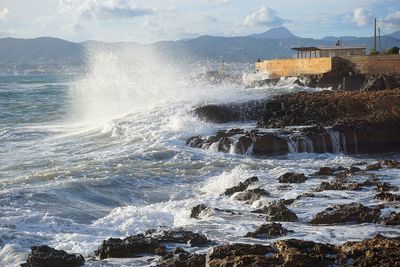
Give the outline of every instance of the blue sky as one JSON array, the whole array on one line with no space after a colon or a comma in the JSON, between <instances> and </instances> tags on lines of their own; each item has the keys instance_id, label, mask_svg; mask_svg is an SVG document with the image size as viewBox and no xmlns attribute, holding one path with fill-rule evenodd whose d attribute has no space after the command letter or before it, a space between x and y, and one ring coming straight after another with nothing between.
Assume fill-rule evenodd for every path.
<instances>
[{"instance_id":1,"label":"blue sky","mask_svg":"<svg viewBox=\"0 0 400 267\"><path fill-rule=\"evenodd\" d=\"M400 29L400 0L326 0L322 1L308 0L272 0L266 1L254 0L97 0L0 0L0 36L12 36L28 38L43 36L51 36L76 41L92 39L107 41L135 41L145 43L162 40L173 40L204 35L239 36L262 32L273 27L284 26L299 36L317 38L328 36L341 36L345 35L368 36L373 35L373 18L377 17L380 25L384 32L389 33Z\"/></svg>"}]
</instances>

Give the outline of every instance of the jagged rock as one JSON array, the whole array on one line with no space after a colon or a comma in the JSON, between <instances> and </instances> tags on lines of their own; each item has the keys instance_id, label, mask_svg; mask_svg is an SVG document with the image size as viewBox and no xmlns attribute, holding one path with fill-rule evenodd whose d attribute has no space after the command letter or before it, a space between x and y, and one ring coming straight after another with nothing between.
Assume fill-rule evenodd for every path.
<instances>
[{"instance_id":1,"label":"jagged rock","mask_svg":"<svg viewBox=\"0 0 400 267\"><path fill-rule=\"evenodd\" d=\"M162 243L182 243L187 244L191 246L201 246L205 245L210 241L203 235L198 233L190 232L192 231L176 230L162 230L160 231L156 229L153 229L146 232L146 236L156 240L157 242Z\"/></svg>"},{"instance_id":2,"label":"jagged rock","mask_svg":"<svg viewBox=\"0 0 400 267\"><path fill-rule=\"evenodd\" d=\"M57 250L48 246L44 245L42 246L34 246L31 248L31 252L28 257L27 262L21 265L21 267L55 267L53 266L62 267L77 267L81 266L85 264L85 260L83 256L79 254L69 254L62 250Z\"/></svg>"},{"instance_id":3,"label":"jagged rock","mask_svg":"<svg viewBox=\"0 0 400 267\"><path fill-rule=\"evenodd\" d=\"M335 169L330 167L321 167L319 171L315 173L314 174L314 175L318 175L325 176L333 175L335 171Z\"/></svg>"},{"instance_id":4,"label":"jagged rock","mask_svg":"<svg viewBox=\"0 0 400 267\"><path fill-rule=\"evenodd\" d=\"M391 202L400 201L400 195L396 195L388 192L382 192L380 193L375 195L375 199L383 200L384 201Z\"/></svg>"},{"instance_id":5,"label":"jagged rock","mask_svg":"<svg viewBox=\"0 0 400 267\"><path fill-rule=\"evenodd\" d=\"M168 257L164 257L160 262L158 266L163 267L205 267L206 265L206 255L204 254L192 254L182 249L177 248L174 253L174 255L169 255Z\"/></svg>"},{"instance_id":6,"label":"jagged rock","mask_svg":"<svg viewBox=\"0 0 400 267\"><path fill-rule=\"evenodd\" d=\"M180 243L187 244L191 246L201 246L207 244L209 241L205 236L200 234L182 230L164 230L160 231L156 230L148 230L144 236L144 234L140 234L122 239L116 238L112 238L103 241L102 246L101 244L96 252L95 250L95 255L101 259L110 258L128 258L141 256L147 254L159 255L163 256L167 254L166 249L163 243Z\"/></svg>"},{"instance_id":7,"label":"jagged rock","mask_svg":"<svg viewBox=\"0 0 400 267\"><path fill-rule=\"evenodd\" d=\"M400 213L392 212L388 216L381 218L381 223L385 225L400 225Z\"/></svg>"},{"instance_id":8,"label":"jagged rock","mask_svg":"<svg viewBox=\"0 0 400 267\"><path fill-rule=\"evenodd\" d=\"M378 183L377 186L377 190L382 192L391 191L399 191L399 188L396 186L389 184L391 183L385 182L383 183Z\"/></svg>"},{"instance_id":9,"label":"jagged rock","mask_svg":"<svg viewBox=\"0 0 400 267\"><path fill-rule=\"evenodd\" d=\"M399 266L400 260L400 238L388 238L381 235L376 235L374 238L365 240L360 242L347 242L341 246L339 246L339 253L338 257L342 266L379 266L386 267Z\"/></svg>"},{"instance_id":10,"label":"jagged rock","mask_svg":"<svg viewBox=\"0 0 400 267\"><path fill-rule=\"evenodd\" d=\"M333 224L356 223L374 223L378 221L380 214L380 208L370 208L358 203L352 203L349 204L334 205L328 208L324 211L317 214L310 222L310 224Z\"/></svg>"},{"instance_id":11,"label":"jagged rock","mask_svg":"<svg viewBox=\"0 0 400 267\"><path fill-rule=\"evenodd\" d=\"M322 182L318 188L316 188L316 191L334 190L336 191L340 190L353 191L362 189L362 185L361 187L358 183L344 183L340 181L336 180L331 181L333 182Z\"/></svg>"},{"instance_id":12,"label":"jagged rock","mask_svg":"<svg viewBox=\"0 0 400 267\"><path fill-rule=\"evenodd\" d=\"M297 198L295 199L280 199L279 202L286 206L293 204L296 200Z\"/></svg>"},{"instance_id":13,"label":"jagged rock","mask_svg":"<svg viewBox=\"0 0 400 267\"><path fill-rule=\"evenodd\" d=\"M225 193L223 194L226 196L230 196L234 194L234 193L241 192L245 190L252 184L260 180L255 176L247 179L243 182L241 182L236 186L226 189Z\"/></svg>"},{"instance_id":14,"label":"jagged rock","mask_svg":"<svg viewBox=\"0 0 400 267\"><path fill-rule=\"evenodd\" d=\"M265 256L270 253L274 253L274 249L270 246L243 244L232 244L230 245L224 245L215 247L209 252L208 257L209 258L208 265L210 267L226 267L233 266L237 267L254 266L275 266L281 262L281 260L275 257L269 256Z\"/></svg>"},{"instance_id":15,"label":"jagged rock","mask_svg":"<svg viewBox=\"0 0 400 267\"><path fill-rule=\"evenodd\" d=\"M212 209L203 204L200 204L196 206L192 208L192 209L191 213L190 218L200 219L200 214L204 212L211 211L212 211Z\"/></svg>"},{"instance_id":16,"label":"jagged rock","mask_svg":"<svg viewBox=\"0 0 400 267\"><path fill-rule=\"evenodd\" d=\"M262 156L263 155L283 155L288 153L289 151L289 147L287 142L288 141L283 138L273 134L265 133L264 134L256 136L255 139L253 147L252 154L257 156L258 155Z\"/></svg>"},{"instance_id":17,"label":"jagged rock","mask_svg":"<svg viewBox=\"0 0 400 267\"><path fill-rule=\"evenodd\" d=\"M377 164L372 164L367 166L366 169L366 170L373 171L379 170L383 168L382 167L380 163L375 163Z\"/></svg>"},{"instance_id":18,"label":"jagged rock","mask_svg":"<svg viewBox=\"0 0 400 267\"><path fill-rule=\"evenodd\" d=\"M263 197L267 197L271 195L264 189L256 188L258 189L250 189L238 194L234 199L240 201L247 201L248 203L252 203L262 198Z\"/></svg>"},{"instance_id":19,"label":"jagged rock","mask_svg":"<svg viewBox=\"0 0 400 267\"><path fill-rule=\"evenodd\" d=\"M272 221L293 222L298 220L297 215L293 212L288 209L284 204L278 201L279 202L273 202L269 205L268 206L264 206L263 208L252 211L254 213L258 213L265 214L267 215L267 219L268 221Z\"/></svg>"},{"instance_id":20,"label":"jagged rock","mask_svg":"<svg viewBox=\"0 0 400 267\"><path fill-rule=\"evenodd\" d=\"M282 175L278 178L279 183L302 183L306 181L307 179L307 178L304 174L300 173L286 173Z\"/></svg>"},{"instance_id":21,"label":"jagged rock","mask_svg":"<svg viewBox=\"0 0 400 267\"><path fill-rule=\"evenodd\" d=\"M283 260L282 266L300 266L315 267L332 266L336 261L336 256L337 250L334 245L327 244L323 244L310 241L305 241L293 239L287 240L281 240L274 242L273 246L277 252L277 257Z\"/></svg>"},{"instance_id":22,"label":"jagged rock","mask_svg":"<svg viewBox=\"0 0 400 267\"><path fill-rule=\"evenodd\" d=\"M282 224L277 223L273 223L271 224L264 224L257 228L255 232L250 232L245 235L245 237L258 238L263 238L267 239L274 238L287 235L288 231L287 229L283 228Z\"/></svg>"}]
</instances>

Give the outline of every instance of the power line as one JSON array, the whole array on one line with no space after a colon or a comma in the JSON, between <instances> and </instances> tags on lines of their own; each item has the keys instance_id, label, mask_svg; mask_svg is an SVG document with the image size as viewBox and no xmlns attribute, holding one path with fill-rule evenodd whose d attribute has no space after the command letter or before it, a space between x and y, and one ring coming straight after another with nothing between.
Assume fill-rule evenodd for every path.
<instances>
[{"instance_id":1,"label":"power line","mask_svg":"<svg viewBox=\"0 0 400 267\"><path fill-rule=\"evenodd\" d=\"M385 36L398 42L400 42L400 39L395 38L387 34L382 30L381 31Z\"/></svg>"}]
</instances>

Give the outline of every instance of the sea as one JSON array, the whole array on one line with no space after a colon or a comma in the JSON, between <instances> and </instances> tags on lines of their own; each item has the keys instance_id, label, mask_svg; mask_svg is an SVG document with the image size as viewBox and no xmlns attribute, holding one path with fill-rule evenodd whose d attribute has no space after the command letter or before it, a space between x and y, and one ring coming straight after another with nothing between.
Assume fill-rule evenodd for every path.
<instances>
[{"instance_id":1,"label":"sea","mask_svg":"<svg viewBox=\"0 0 400 267\"><path fill-rule=\"evenodd\" d=\"M308 192L330 178L315 178L282 190L276 178L287 172L299 172L308 175L318 171L321 166L347 167L359 162L373 162L383 158L400 159L400 154L364 156L350 156L343 153L332 154L292 153L286 156L257 157L188 147L186 140L190 137L211 135L220 130L235 128L253 129L256 125L255 121L215 124L200 121L193 112L194 107L206 104L235 103L268 98L281 94L305 91L314 92L330 88L311 89L292 84L290 80L282 80L277 85L249 88L244 85L252 78L251 69L239 69L245 84L225 82L219 83L195 79L196 75L206 67L198 65L179 65L170 60L161 61L160 54L138 55L131 51L94 53L88 58L87 69L76 75L0 76L0 266L17 266L26 261L31 246L44 244L73 253L80 253L85 256L87 266L154 266L157 259L150 257L123 259L96 260L94 253L103 240L113 237L121 238L159 227L181 228L205 234L209 239L221 244L236 242L268 244L275 240L257 240L242 237L265 222L265 218L249 212L274 200L295 198L300 194ZM374 197L374 190L355 191L331 191L315 192L316 198L302 198L289 207L299 216L299 221L283 223L284 227L292 231L287 237L335 244L367 238L379 233L389 236L399 236L400 228L371 224L328 226L312 226L307 223L315 214L334 204L359 202L369 206L380 204ZM221 195L228 188L252 176L257 176L260 180L257 186L266 189L272 196L249 205ZM235 210L235 214L220 212L210 213L200 219L190 219L191 209L200 203L214 208ZM377 171L379 179L400 186L400 170ZM383 213L400 210L396 204L385 208ZM204 252L208 248L186 248L194 252Z\"/></svg>"}]
</instances>

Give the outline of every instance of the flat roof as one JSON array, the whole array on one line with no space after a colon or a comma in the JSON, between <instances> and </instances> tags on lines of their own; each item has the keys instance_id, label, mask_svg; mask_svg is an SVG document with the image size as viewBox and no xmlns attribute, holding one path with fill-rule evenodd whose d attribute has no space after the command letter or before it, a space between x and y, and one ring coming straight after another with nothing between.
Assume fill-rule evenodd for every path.
<instances>
[{"instance_id":1,"label":"flat roof","mask_svg":"<svg viewBox=\"0 0 400 267\"><path fill-rule=\"evenodd\" d=\"M348 45L346 46L340 45L342 46L320 46L319 49L322 50L333 50L350 49L366 49L366 47L364 46L359 45L349 46Z\"/></svg>"},{"instance_id":2,"label":"flat roof","mask_svg":"<svg viewBox=\"0 0 400 267\"><path fill-rule=\"evenodd\" d=\"M321 48L313 47L295 47L290 49L293 49L291 50L300 51L319 51L320 49Z\"/></svg>"}]
</instances>

